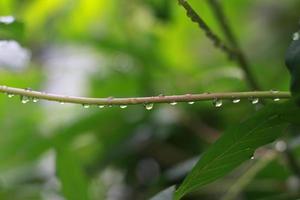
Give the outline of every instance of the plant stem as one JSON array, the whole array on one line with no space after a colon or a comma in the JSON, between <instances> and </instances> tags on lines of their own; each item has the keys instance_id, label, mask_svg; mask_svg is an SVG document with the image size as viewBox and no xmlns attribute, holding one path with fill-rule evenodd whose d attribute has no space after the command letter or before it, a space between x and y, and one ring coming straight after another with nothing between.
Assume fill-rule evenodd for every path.
<instances>
[{"instance_id":1,"label":"plant stem","mask_svg":"<svg viewBox=\"0 0 300 200\"><path fill-rule=\"evenodd\" d=\"M220 4L217 0L208 0L209 4L210 4L221 27L222 28L225 35L232 46L235 50L235 59L236 61L243 70L246 76L249 86L254 90L260 90L260 88L251 72L250 68L251 68L249 63L237 40L229 24L226 16Z\"/></svg>"},{"instance_id":2,"label":"plant stem","mask_svg":"<svg viewBox=\"0 0 300 200\"><path fill-rule=\"evenodd\" d=\"M213 100L222 100L245 99L252 99L256 98L261 99L277 99L275 98L283 99L287 99L291 97L289 92L260 91L244 92L238 92L216 93L188 94L183 95L179 95L165 96L163 95L147 97L140 97L118 98L109 97L107 98L93 98L79 97L60 95L30 90L4 86L0 86L0 93L4 93L12 95L16 95L46 100L59 102L79 104L96 105L130 105L139 104L162 103L185 102L191 102Z\"/></svg>"},{"instance_id":3,"label":"plant stem","mask_svg":"<svg viewBox=\"0 0 300 200\"><path fill-rule=\"evenodd\" d=\"M220 49L226 54L227 54L230 59L235 58L236 56L236 52L225 44L222 41L210 28L202 18L197 13L186 0L178 0L179 5L180 5L185 8L188 17L194 22L198 24L200 28L204 31L207 37L213 42L216 47Z\"/></svg>"}]
</instances>

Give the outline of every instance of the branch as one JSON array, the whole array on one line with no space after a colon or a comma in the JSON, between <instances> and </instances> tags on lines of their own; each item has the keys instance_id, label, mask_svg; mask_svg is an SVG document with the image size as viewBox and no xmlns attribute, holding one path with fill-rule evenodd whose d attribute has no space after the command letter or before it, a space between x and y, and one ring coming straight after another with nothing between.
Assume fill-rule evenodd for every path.
<instances>
[{"instance_id":1,"label":"branch","mask_svg":"<svg viewBox=\"0 0 300 200\"><path fill-rule=\"evenodd\" d=\"M208 0L216 16L225 35L235 50L235 57L234 57L239 65L243 70L246 76L249 85L252 89L256 90L260 90L260 88L251 72L250 67L250 65L245 55L245 54L240 47L240 46L231 28L229 25L228 21L220 3L216 0Z\"/></svg>"},{"instance_id":2,"label":"branch","mask_svg":"<svg viewBox=\"0 0 300 200\"><path fill-rule=\"evenodd\" d=\"M289 92L267 91L240 92L216 93L191 94L167 96L161 95L149 97L140 97L118 98L109 97L107 98L93 98L79 97L60 95L30 90L31 89L23 89L4 86L0 86L0 93L5 93L11 97L14 95L18 95L22 98L25 97L32 100L39 99L64 103L70 103L86 105L99 105L97 106L106 105L126 105L145 104L143 105L158 103L169 103L174 105L178 102L187 102L191 104L197 101L222 100L230 100L235 101L235 103L239 102L242 99L258 100L259 99L271 99L275 100L292 98Z\"/></svg>"},{"instance_id":3,"label":"branch","mask_svg":"<svg viewBox=\"0 0 300 200\"><path fill-rule=\"evenodd\" d=\"M185 9L187 13L187 16L194 22L198 24L200 28L204 31L207 37L213 42L216 47L220 49L226 54L227 54L230 59L232 59L236 57L236 52L232 49L225 45L221 40L210 28L206 23L197 13L186 0L178 0L179 5L183 6Z\"/></svg>"},{"instance_id":4,"label":"branch","mask_svg":"<svg viewBox=\"0 0 300 200\"><path fill-rule=\"evenodd\" d=\"M232 44L233 48L228 47L210 28L202 18L197 13L186 0L178 0L179 4L184 7L187 12L187 16L194 22L198 24L201 29L205 32L207 37L213 42L216 47L220 49L226 54L227 54L230 59L234 59L239 65L243 70L246 76L248 84L251 88L255 90L259 90L259 87L254 78L250 70L250 66L244 54L239 46L235 37L228 24L225 16L218 2L214 0L209 1L211 4L217 17L220 24L226 36L230 42Z\"/></svg>"}]
</instances>

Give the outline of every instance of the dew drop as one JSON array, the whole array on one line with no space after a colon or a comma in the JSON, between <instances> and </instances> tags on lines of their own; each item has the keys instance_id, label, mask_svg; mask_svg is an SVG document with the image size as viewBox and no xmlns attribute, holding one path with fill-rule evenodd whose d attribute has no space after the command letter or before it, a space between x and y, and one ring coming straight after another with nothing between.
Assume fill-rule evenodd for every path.
<instances>
[{"instance_id":1,"label":"dew drop","mask_svg":"<svg viewBox=\"0 0 300 200\"><path fill-rule=\"evenodd\" d=\"M253 105L254 103L254 105L259 103L259 99L257 98L251 98L250 100Z\"/></svg>"},{"instance_id":2,"label":"dew drop","mask_svg":"<svg viewBox=\"0 0 300 200\"><path fill-rule=\"evenodd\" d=\"M104 105L99 105L98 107L101 109L105 107Z\"/></svg>"},{"instance_id":3,"label":"dew drop","mask_svg":"<svg viewBox=\"0 0 300 200\"><path fill-rule=\"evenodd\" d=\"M82 104L83 108L90 108L90 105L86 104Z\"/></svg>"},{"instance_id":4,"label":"dew drop","mask_svg":"<svg viewBox=\"0 0 300 200\"><path fill-rule=\"evenodd\" d=\"M231 101L235 104L239 103L241 100L239 99L234 99Z\"/></svg>"},{"instance_id":5,"label":"dew drop","mask_svg":"<svg viewBox=\"0 0 300 200\"><path fill-rule=\"evenodd\" d=\"M223 104L222 100L216 99L213 101L213 105L218 108L222 106Z\"/></svg>"},{"instance_id":6,"label":"dew drop","mask_svg":"<svg viewBox=\"0 0 300 200\"><path fill-rule=\"evenodd\" d=\"M147 111L148 110L152 110L154 106L154 104L153 103L149 103L144 105Z\"/></svg>"},{"instance_id":7,"label":"dew drop","mask_svg":"<svg viewBox=\"0 0 300 200\"><path fill-rule=\"evenodd\" d=\"M272 100L276 102L280 101L280 98L275 98Z\"/></svg>"},{"instance_id":8,"label":"dew drop","mask_svg":"<svg viewBox=\"0 0 300 200\"><path fill-rule=\"evenodd\" d=\"M30 100L31 99L27 96L20 96L21 102L24 104L28 103Z\"/></svg>"},{"instance_id":9,"label":"dew drop","mask_svg":"<svg viewBox=\"0 0 300 200\"><path fill-rule=\"evenodd\" d=\"M276 94L280 92L276 90L275 90L273 90L272 88L271 93Z\"/></svg>"},{"instance_id":10,"label":"dew drop","mask_svg":"<svg viewBox=\"0 0 300 200\"><path fill-rule=\"evenodd\" d=\"M40 100L39 99L35 97L31 100L35 103L36 103Z\"/></svg>"},{"instance_id":11,"label":"dew drop","mask_svg":"<svg viewBox=\"0 0 300 200\"><path fill-rule=\"evenodd\" d=\"M124 109L128 107L127 105L120 105L120 108L123 109Z\"/></svg>"},{"instance_id":12,"label":"dew drop","mask_svg":"<svg viewBox=\"0 0 300 200\"><path fill-rule=\"evenodd\" d=\"M298 32L297 32L293 34L293 40L296 41L300 39L300 33Z\"/></svg>"},{"instance_id":13,"label":"dew drop","mask_svg":"<svg viewBox=\"0 0 300 200\"><path fill-rule=\"evenodd\" d=\"M12 94L8 93L7 95L9 99L10 98L14 97L14 94Z\"/></svg>"},{"instance_id":14,"label":"dew drop","mask_svg":"<svg viewBox=\"0 0 300 200\"><path fill-rule=\"evenodd\" d=\"M172 102L169 104L173 106L177 105L177 102Z\"/></svg>"},{"instance_id":15,"label":"dew drop","mask_svg":"<svg viewBox=\"0 0 300 200\"><path fill-rule=\"evenodd\" d=\"M254 160L256 158L253 156L249 159Z\"/></svg>"},{"instance_id":16,"label":"dew drop","mask_svg":"<svg viewBox=\"0 0 300 200\"><path fill-rule=\"evenodd\" d=\"M192 105L196 102L191 101L187 103L190 105Z\"/></svg>"}]
</instances>

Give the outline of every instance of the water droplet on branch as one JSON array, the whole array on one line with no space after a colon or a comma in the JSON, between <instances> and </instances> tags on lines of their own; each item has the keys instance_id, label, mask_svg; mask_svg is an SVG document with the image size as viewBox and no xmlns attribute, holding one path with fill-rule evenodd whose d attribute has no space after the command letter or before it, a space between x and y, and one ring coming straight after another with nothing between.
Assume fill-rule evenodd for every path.
<instances>
[{"instance_id":1,"label":"water droplet on branch","mask_svg":"<svg viewBox=\"0 0 300 200\"><path fill-rule=\"evenodd\" d=\"M83 108L90 108L90 105L86 104L82 104Z\"/></svg>"},{"instance_id":2,"label":"water droplet on branch","mask_svg":"<svg viewBox=\"0 0 300 200\"><path fill-rule=\"evenodd\" d=\"M177 105L177 102L172 102L169 104L173 106Z\"/></svg>"},{"instance_id":3,"label":"water droplet on branch","mask_svg":"<svg viewBox=\"0 0 300 200\"><path fill-rule=\"evenodd\" d=\"M39 99L35 97L31 100L35 103L36 103L40 100Z\"/></svg>"},{"instance_id":4,"label":"water droplet on branch","mask_svg":"<svg viewBox=\"0 0 300 200\"><path fill-rule=\"evenodd\" d=\"M120 105L120 108L123 109L127 108L127 105Z\"/></svg>"},{"instance_id":5,"label":"water droplet on branch","mask_svg":"<svg viewBox=\"0 0 300 200\"><path fill-rule=\"evenodd\" d=\"M223 103L223 101L218 99L216 99L213 101L213 105L218 108L221 107L222 107Z\"/></svg>"},{"instance_id":6,"label":"water droplet on branch","mask_svg":"<svg viewBox=\"0 0 300 200\"><path fill-rule=\"evenodd\" d=\"M239 103L241 100L236 98L237 99L234 99L231 101L235 104Z\"/></svg>"},{"instance_id":7,"label":"water droplet on branch","mask_svg":"<svg viewBox=\"0 0 300 200\"><path fill-rule=\"evenodd\" d=\"M105 107L104 105L99 105L98 107L101 109Z\"/></svg>"},{"instance_id":8,"label":"water droplet on branch","mask_svg":"<svg viewBox=\"0 0 300 200\"><path fill-rule=\"evenodd\" d=\"M24 104L28 103L30 101L30 97L26 96L20 96L21 102Z\"/></svg>"},{"instance_id":9,"label":"water droplet on branch","mask_svg":"<svg viewBox=\"0 0 300 200\"><path fill-rule=\"evenodd\" d=\"M196 102L191 101L187 103L190 105L192 105Z\"/></svg>"},{"instance_id":10,"label":"water droplet on branch","mask_svg":"<svg viewBox=\"0 0 300 200\"><path fill-rule=\"evenodd\" d=\"M154 106L154 104L153 103L149 103L144 105L147 111L148 110L152 110Z\"/></svg>"},{"instance_id":11,"label":"water droplet on branch","mask_svg":"<svg viewBox=\"0 0 300 200\"><path fill-rule=\"evenodd\" d=\"M254 105L259 103L259 99L257 98L251 98L250 101L253 105L254 103Z\"/></svg>"},{"instance_id":12,"label":"water droplet on branch","mask_svg":"<svg viewBox=\"0 0 300 200\"><path fill-rule=\"evenodd\" d=\"M12 94L8 93L7 95L9 99L10 98L14 97L14 94Z\"/></svg>"}]
</instances>

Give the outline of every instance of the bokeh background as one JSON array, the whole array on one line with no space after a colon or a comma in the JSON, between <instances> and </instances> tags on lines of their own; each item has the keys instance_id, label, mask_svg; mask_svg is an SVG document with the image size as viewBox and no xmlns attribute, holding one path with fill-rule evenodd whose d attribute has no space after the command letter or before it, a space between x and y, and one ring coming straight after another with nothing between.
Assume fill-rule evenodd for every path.
<instances>
[{"instance_id":1,"label":"bokeh background","mask_svg":"<svg viewBox=\"0 0 300 200\"><path fill-rule=\"evenodd\" d=\"M245 91L250 90L246 83L244 73L238 65L230 60L219 50L215 48L198 27L187 18L184 9L174 0L33 0L29 1L15 0L0 0L0 58L0 84L15 87L26 88L59 94L98 97L120 97L181 94L210 92ZM130 106L124 110L118 107L103 108L91 107L87 109L80 106L41 101L37 103L22 104L17 96L10 98L3 94L0 97L0 199L21 200L60 200L65 199L118 200L147 199L169 186L180 183L199 157L219 136L226 128L238 123L258 108L245 100L238 104L226 101L221 108L215 108L211 102L199 102L192 105L180 103L175 106L167 105L155 105L151 111L147 111L143 106ZM284 65L284 55L293 33L298 29L300 2L296 0L222 0L221 2L234 32L251 65L251 70L262 90L289 90L289 75ZM274 198L277 194L288 194L296 192L300 182L287 167L284 157L280 157L260 171L250 183L246 185L238 199ZM256 162L251 160L228 176L191 195L186 199L219 199L246 169ZM207 1L189 0L192 5L215 32L226 41L212 10Z\"/></svg>"}]
</instances>

